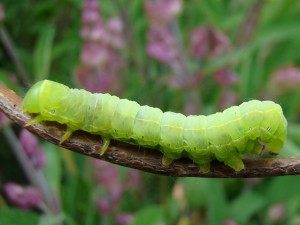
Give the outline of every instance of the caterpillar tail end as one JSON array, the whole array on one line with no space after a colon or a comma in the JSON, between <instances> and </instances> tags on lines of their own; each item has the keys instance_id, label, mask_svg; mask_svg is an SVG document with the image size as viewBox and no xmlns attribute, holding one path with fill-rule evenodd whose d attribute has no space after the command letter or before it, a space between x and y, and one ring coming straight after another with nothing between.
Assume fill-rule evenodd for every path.
<instances>
[{"instance_id":1,"label":"caterpillar tail end","mask_svg":"<svg viewBox=\"0 0 300 225\"><path fill-rule=\"evenodd\" d=\"M61 144L68 139L69 139L73 132L73 130L71 128L67 127L66 133L65 133L59 143L60 144Z\"/></svg>"},{"instance_id":2,"label":"caterpillar tail end","mask_svg":"<svg viewBox=\"0 0 300 225\"><path fill-rule=\"evenodd\" d=\"M24 128L25 127L31 126L35 124L43 121L43 119L41 115L40 115L36 116L36 117L26 124L25 124Z\"/></svg>"},{"instance_id":3,"label":"caterpillar tail end","mask_svg":"<svg viewBox=\"0 0 300 225\"><path fill-rule=\"evenodd\" d=\"M169 166L173 161L173 159L168 158L164 156L162 158L162 165L165 166Z\"/></svg>"},{"instance_id":4,"label":"caterpillar tail end","mask_svg":"<svg viewBox=\"0 0 300 225\"><path fill-rule=\"evenodd\" d=\"M100 154L101 156L105 154L105 153L108 149L110 143L110 139L108 138L103 137L102 140L103 138L103 145L100 151Z\"/></svg>"}]
</instances>

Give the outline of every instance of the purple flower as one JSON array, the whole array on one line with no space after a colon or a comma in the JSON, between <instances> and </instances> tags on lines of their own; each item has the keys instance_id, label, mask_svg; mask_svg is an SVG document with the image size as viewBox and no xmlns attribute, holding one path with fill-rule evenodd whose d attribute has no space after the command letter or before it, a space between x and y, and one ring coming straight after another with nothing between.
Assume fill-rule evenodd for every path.
<instances>
[{"instance_id":1,"label":"purple flower","mask_svg":"<svg viewBox=\"0 0 300 225\"><path fill-rule=\"evenodd\" d=\"M30 160L35 169L40 169L44 167L46 163L46 158L45 154L42 149L39 149L39 150L34 153L36 154L33 154L30 158Z\"/></svg>"},{"instance_id":2,"label":"purple flower","mask_svg":"<svg viewBox=\"0 0 300 225\"><path fill-rule=\"evenodd\" d=\"M133 169L129 169L127 175L125 183L128 190L129 189L136 189L134 190L140 189L143 183L143 177L140 171Z\"/></svg>"},{"instance_id":3,"label":"purple flower","mask_svg":"<svg viewBox=\"0 0 300 225\"><path fill-rule=\"evenodd\" d=\"M155 26L151 26L149 30L148 35L147 53L152 57L164 63L170 63L175 60L178 56L178 52L176 44L176 41L172 33L168 28Z\"/></svg>"},{"instance_id":4,"label":"purple flower","mask_svg":"<svg viewBox=\"0 0 300 225\"><path fill-rule=\"evenodd\" d=\"M208 30L204 27L198 27L191 33L190 42L190 51L193 58L198 59L203 58L201 57L207 56L209 49L209 41Z\"/></svg>"},{"instance_id":5,"label":"purple flower","mask_svg":"<svg viewBox=\"0 0 300 225\"><path fill-rule=\"evenodd\" d=\"M100 67L108 64L109 62L109 54L107 50L107 49L104 48L95 43L85 43L82 48L81 53L81 59L82 63L88 67Z\"/></svg>"},{"instance_id":6,"label":"purple flower","mask_svg":"<svg viewBox=\"0 0 300 225\"><path fill-rule=\"evenodd\" d=\"M9 123L9 119L1 112L0 113L0 127L4 127L5 126Z\"/></svg>"},{"instance_id":7,"label":"purple flower","mask_svg":"<svg viewBox=\"0 0 300 225\"><path fill-rule=\"evenodd\" d=\"M181 11L182 9L182 1L180 0L161 0L157 1L151 0L147 0L145 1L144 2L144 9L149 19L150 20L155 23L160 24L164 24L168 23L176 18Z\"/></svg>"},{"instance_id":8,"label":"purple flower","mask_svg":"<svg viewBox=\"0 0 300 225\"><path fill-rule=\"evenodd\" d=\"M113 209L112 208L112 204L108 201L110 200L103 198L105 199L98 199L96 204L97 204L98 209L101 214L106 215L111 213Z\"/></svg>"},{"instance_id":9,"label":"purple flower","mask_svg":"<svg viewBox=\"0 0 300 225\"><path fill-rule=\"evenodd\" d=\"M75 75L77 82L86 89L92 92L118 92L120 88L117 81L118 76L117 75L122 63L122 58L118 55L118 50L125 48L125 42L123 36L123 23L119 18L115 17L111 18L106 24L102 19L99 13L99 8L97 0L85 0L82 15L82 27L80 33L85 42L82 47L80 57L81 61L76 70Z\"/></svg>"},{"instance_id":10,"label":"purple flower","mask_svg":"<svg viewBox=\"0 0 300 225\"><path fill-rule=\"evenodd\" d=\"M300 69L292 66L285 66L278 69L274 72L272 76L271 83L272 88L274 88L274 92L278 92L282 93L283 92L292 91L298 89L300 85Z\"/></svg>"},{"instance_id":11,"label":"purple flower","mask_svg":"<svg viewBox=\"0 0 300 225\"><path fill-rule=\"evenodd\" d=\"M109 41L109 36L102 23L103 22L98 21L88 26L87 25L82 27L80 34L82 38L86 41L89 41L95 43L105 43Z\"/></svg>"},{"instance_id":12,"label":"purple flower","mask_svg":"<svg viewBox=\"0 0 300 225\"><path fill-rule=\"evenodd\" d=\"M19 136L20 142L26 154L29 158L33 166L37 169L43 168L46 162L45 154L42 149L37 140L35 136L25 129L22 129L20 133L20 138Z\"/></svg>"},{"instance_id":13,"label":"purple flower","mask_svg":"<svg viewBox=\"0 0 300 225\"><path fill-rule=\"evenodd\" d=\"M222 90L221 96L220 96L218 104L218 108L219 110L223 110L227 108L233 106L231 105L236 105L238 102L238 97L236 93L237 92L232 91L228 89L224 89L226 90Z\"/></svg>"},{"instance_id":14,"label":"purple flower","mask_svg":"<svg viewBox=\"0 0 300 225\"><path fill-rule=\"evenodd\" d=\"M223 54L228 52L230 49L230 45L228 37L223 33L211 28L210 28L202 26L195 28L194 30L191 34L190 39L190 44L189 48L192 56L193 58L198 59L204 57L210 58L213 59L218 57Z\"/></svg>"},{"instance_id":15,"label":"purple flower","mask_svg":"<svg viewBox=\"0 0 300 225\"><path fill-rule=\"evenodd\" d=\"M269 208L268 215L273 224L276 224L284 218L286 211L286 206L282 203L276 203L278 204L274 204L270 209Z\"/></svg>"},{"instance_id":16,"label":"purple flower","mask_svg":"<svg viewBox=\"0 0 300 225\"><path fill-rule=\"evenodd\" d=\"M39 145L37 140L35 136L31 133L25 129L22 129L19 136L20 142L25 152L29 157L33 155L36 151L38 149L38 145Z\"/></svg>"},{"instance_id":17,"label":"purple flower","mask_svg":"<svg viewBox=\"0 0 300 225\"><path fill-rule=\"evenodd\" d=\"M121 20L119 19L121 18L116 17L112 17L112 19L111 17L107 23L107 28L111 33L118 34L122 32L123 30L123 24Z\"/></svg>"},{"instance_id":18,"label":"purple flower","mask_svg":"<svg viewBox=\"0 0 300 225\"><path fill-rule=\"evenodd\" d=\"M214 72L214 76L215 80L219 85L224 87L233 85L238 83L239 82L239 78L237 74L233 72L226 68L221 68Z\"/></svg>"},{"instance_id":19,"label":"purple flower","mask_svg":"<svg viewBox=\"0 0 300 225\"><path fill-rule=\"evenodd\" d=\"M225 219L227 220L223 221L222 225L239 225L232 219Z\"/></svg>"},{"instance_id":20,"label":"purple flower","mask_svg":"<svg viewBox=\"0 0 300 225\"><path fill-rule=\"evenodd\" d=\"M119 86L117 82L116 84L116 73L113 71L107 72L96 69L88 68L83 65L80 65L77 69L75 73L76 77L76 81L87 90L93 92L104 93L109 92L112 90L116 90L117 93L117 89Z\"/></svg>"},{"instance_id":21,"label":"purple flower","mask_svg":"<svg viewBox=\"0 0 300 225\"><path fill-rule=\"evenodd\" d=\"M82 16L82 23L85 24L90 24L101 20L100 16L99 15L98 8L92 8L84 10L83 9Z\"/></svg>"},{"instance_id":22,"label":"purple flower","mask_svg":"<svg viewBox=\"0 0 300 225\"><path fill-rule=\"evenodd\" d=\"M111 191L114 190L114 189L119 182L119 175L120 177L119 171L116 166L104 161L96 159L92 159L92 164L94 168L95 177L97 182L98 183L102 186Z\"/></svg>"},{"instance_id":23,"label":"purple flower","mask_svg":"<svg viewBox=\"0 0 300 225\"><path fill-rule=\"evenodd\" d=\"M117 214L116 218L116 222L120 225L127 225L132 223L134 218L134 215L126 213L119 213L121 214Z\"/></svg>"},{"instance_id":24,"label":"purple flower","mask_svg":"<svg viewBox=\"0 0 300 225\"><path fill-rule=\"evenodd\" d=\"M99 7L98 0L84 0L83 5L84 9L90 10L93 9L97 9L98 11Z\"/></svg>"},{"instance_id":25,"label":"purple flower","mask_svg":"<svg viewBox=\"0 0 300 225\"><path fill-rule=\"evenodd\" d=\"M4 19L5 15L4 8L2 4L0 4L0 24Z\"/></svg>"},{"instance_id":26,"label":"purple flower","mask_svg":"<svg viewBox=\"0 0 300 225\"><path fill-rule=\"evenodd\" d=\"M220 32L214 29L212 30L210 30L210 40L211 40L210 44L211 48L210 47L210 52L209 56L213 59L225 54L225 53L229 52L231 47L228 37L225 33Z\"/></svg>"},{"instance_id":27,"label":"purple flower","mask_svg":"<svg viewBox=\"0 0 300 225\"><path fill-rule=\"evenodd\" d=\"M109 35L108 36L108 45L115 49L124 49L125 45L124 37L123 36L123 32L124 26L122 21L117 17L111 17L107 23L107 31Z\"/></svg>"},{"instance_id":28,"label":"purple flower","mask_svg":"<svg viewBox=\"0 0 300 225\"><path fill-rule=\"evenodd\" d=\"M4 192L6 193L7 197L12 204L26 210L27 209L29 209L37 207L42 201L42 199L40 193L33 187L23 187L15 183L10 182L4 185Z\"/></svg>"}]
</instances>

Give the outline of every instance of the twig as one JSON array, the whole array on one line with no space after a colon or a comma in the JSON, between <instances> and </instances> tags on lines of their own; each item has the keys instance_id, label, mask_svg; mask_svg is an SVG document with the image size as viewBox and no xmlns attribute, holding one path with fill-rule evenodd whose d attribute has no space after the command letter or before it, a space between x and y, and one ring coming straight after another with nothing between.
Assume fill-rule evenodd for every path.
<instances>
[{"instance_id":1,"label":"twig","mask_svg":"<svg viewBox=\"0 0 300 225\"><path fill-rule=\"evenodd\" d=\"M159 151L144 148L134 145L117 141L112 141L108 151L102 156L98 153L102 145L102 139L97 135L93 135L80 131L74 133L69 141L64 142L61 146L76 152L113 163L153 173L171 176L194 177L216 177L220 178L247 177L257 177L272 176L293 175L300 174L300 157L276 158L244 159L245 169L239 172L237 172L219 162L212 163L210 173L202 173L197 165L193 164L191 160L185 159L176 160L169 166L163 166L161 163L162 155ZM22 98L17 95L6 87L0 84L0 110L4 112L10 119L21 126L23 126L32 119L31 115L21 112L21 106ZM43 123L28 127L31 132L59 146L59 142L65 131L65 126L54 122L45 122Z\"/></svg>"}]
</instances>

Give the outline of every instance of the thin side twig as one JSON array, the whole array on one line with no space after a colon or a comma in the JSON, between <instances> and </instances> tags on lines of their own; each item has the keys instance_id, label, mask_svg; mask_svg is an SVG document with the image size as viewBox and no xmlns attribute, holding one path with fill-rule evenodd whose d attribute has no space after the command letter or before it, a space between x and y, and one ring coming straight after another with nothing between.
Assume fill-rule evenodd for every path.
<instances>
[{"instance_id":1,"label":"thin side twig","mask_svg":"<svg viewBox=\"0 0 300 225\"><path fill-rule=\"evenodd\" d=\"M102 145L102 138L98 135L92 135L85 132L79 131L74 133L70 139L62 144L61 146L67 149L92 157L107 161L116 164L158 174L170 176L193 177L237 178L238 177L257 177L272 176L293 175L300 174L300 157L276 158L244 159L245 169L237 172L219 162L212 163L210 173L204 173L199 171L199 167L190 160L186 159L175 160L170 166L164 166L161 164L162 154L158 151L127 143L112 140L108 151L102 156L98 153ZM4 112L10 119L21 126L23 126L31 120L32 116L21 111L22 98L0 83L0 111ZM59 145L59 142L65 131L65 126L54 122L46 122L26 128L31 132L54 144Z\"/></svg>"},{"instance_id":2,"label":"thin side twig","mask_svg":"<svg viewBox=\"0 0 300 225\"><path fill-rule=\"evenodd\" d=\"M19 80L22 84L23 86L27 87L31 84L30 79L27 73L17 55L16 50L13 44L10 39L8 34L3 25L0 24L0 40L7 51L16 68L17 72L16 74Z\"/></svg>"}]
</instances>

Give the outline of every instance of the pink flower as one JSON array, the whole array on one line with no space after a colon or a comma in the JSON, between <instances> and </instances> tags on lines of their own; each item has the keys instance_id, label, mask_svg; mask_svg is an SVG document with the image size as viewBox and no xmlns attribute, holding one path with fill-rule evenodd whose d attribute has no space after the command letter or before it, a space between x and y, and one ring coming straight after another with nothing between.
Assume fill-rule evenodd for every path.
<instances>
[{"instance_id":1,"label":"pink flower","mask_svg":"<svg viewBox=\"0 0 300 225\"><path fill-rule=\"evenodd\" d=\"M123 28L124 26L122 21L117 17L111 17L107 23L107 31L109 35L108 34L108 38L109 36L107 44L113 48L116 49L122 49L125 47L125 43L123 35Z\"/></svg>"},{"instance_id":2,"label":"pink flower","mask_svg":"<svg viewBox=\"0 0 300 225\"><path fill-rule=\"evenodd\" d=\"M134 219L134 216L131 214L125 213L127 214L123 213L121 213L117 215L116 218L116 222L120 225L127 225L132 223Z\"/></svg>"},{"instance_id":3,"label":"pink flower","mask_svg":"<svg viewBox=\"0 0 300 225\"><path fill-rule=\"evenodd\" d=\"M33 155L37 150L39 145L37 140L35 136L31 133L25 129L22 129L20 133L19 139L20 137L20 142L25 152L29 157Z\"/></svg>"},{"instance_id":4,"label":"pink flower","mask_svg":"<svg viewBox=\"0 0 300 225\"><path fill-rule=\"evenodd\" d=\"M226 89L222 91L218 104L218 108L219 110L223 110L227 108L237 104L238 102L238 97L236 93L236 92Z\"/></svg>"},{"instance_id":5,"label":"pink flower","mask_svg":"<svg viewBox=\"0 0 300 225\"><path fill-rule=\"evenodd\" d=\"M182 9L182 4L181 0L161 0L157 1L151 0L148 0L144 1L144 9L148 17L152 22L160 24L164 24L168 23L176 18L181 11Z\"/></svg>"},{"instance_id":6,"label":"pink flower","mask_svg":"<svg viewBox=\"0 0 300 225\"><path fill-rule=\"evenodd\" d=\"M101 214L105 215L109 214L113 211L112 206L108 199L98 199L97 202L97 206Z\"/></svg>"},{"instance_id":7,"label":"pink flower","mask_svg":"<svg viewBox=\"0 0 300 225\"><path fill-rule=\"evenodd\" d=\"M36 169L39 169L43 167L46 163L45 153L44 153L35 136L25 129L22 129L20 135L19 140L20 138L20 142L25 152L32 164Z\"/></svg>"},{"instance_id":8,"label":"pink flower","mask_svg":"<svg viewBox=\"0 0 300 225\"><path fill-rule=\"evenodd\" d=\"M223 33L211 28L201 26L197 28L191 33L190 40L190 46L189 48L192 55L195 59L198 59L203 57L212 58L212 59L216 58L221 55L222 55L230 50L230 45L228 37Z\"/></svg>"},{"instance_id":9,"label":"pink flower","mask_svg":"<svg viewBox=\"0 0 300 225\"><path fill-rule=\"evenodd\" d=\"M113 191L119 185L115 185L119 183L119 176L120 178L119 170L113 165L107 162L101 160L93 159L92 162L92 164L94 168L95 175L97 182L110 191Z\"/></svg>"},{"instance_id":10,"label":"pink flower","mask_svg":"<svg viewBox=\"0 0 300 225\"><path fill-rule=\"evenodd\" d=\"M239 82L239 78L237 74L233 72L226 68L221 68L214 72L214 76L215 80L219 85L224 87L233 85L238 83Z\"/></svg>"},{"instance_id":11,"label":"pink flower","mask_svg":"<svg viewBox=\"0 0 300 225\"><path fill-rule=\"evenodd\" d=\"M210 39L211 37L211 48L209 56L212 58L216 58L230 51L231 46L227 35L224 33L220 32L216 30L211 30Z\"/></svg>"},{"instance_id":12,"label":"pink flower","mask_svg":"<svg viewBox=\"0 0 300 225\"><path fill-rule=\"evenodd\" d=\"M300 84L300 69L292 66L285 66L278 69L273 73L271 82L274 87L275 91L278 92L291 91L299 88Z\"/></svg>"},{"instance_id":13,"label":"pink flower","mask_svg":"<svg viewBox=\"0 0 300 225\"><path fill-rule=\"evenodd\" d=\"M151 26L148 34L148 38L149 40L147 46L147 53L152 57L164 63L169 63L175 60L178 55L177 47L176 45L176 41L173 35L168 28L155 26Z\"/></svg>"},{"instance_id":14,"label":"pink flower","mask_svg":"<svg viewBox=\"0 0 300 225\"><path fill-rule=\"evenodd\" d=\"M77 69L75 73L76 77L76 81L83 87L87 90L92 92L103 93L110 92L115 89L115 92L118 92L119 85L116 81L116 75L115 71L101 71L100 69L96 68L87 68L82 65L77 68Z\"/></svg>"},{"instance_id":15,"label":"pink flower","mask_svg":"<svg viewBox=\"0 0 300 225\"><path fill-rule=\"evenodd\" d=\"M4 127L5 126L9 123L9 119L1 112L0 113L0 127Z\"/></svg>"},{"instance_id":16,"label":"pink flower","mask_svg":"<svg viewBox=\"0 0 300 225\"><path fill-rule=\"evenodd\" d=\"M286 213L286 206L282 203L276 203L278 204L274 204L270 209L269 208L268 215L273 224L276 224L283 219Z\"/></svg>"},{"instance_id":17,"label":"pink flower","mask_svg":"<svg viewBox=\"0 0 300 225\"><path fill-rule=\"evenodd\" d=\"M99 6L97 0L85 0L82 15L82 27L80 33L85 42L82 47L80 57L81 61L76 70L75 75L77 83L92 92L118 92L120 88L117 81L118 75L117 77L118 71L121 67L122 63L122 59L117 51L125 47L125 42L123 36L123 23L119 18L114 17L109 20L107 24L101 18L99 11Z\"/></svg>"},{"instance_id":18,"label":"pink flower","mask_svg":"<svg viewBox=\"0 0 300 225\"><path fill-rule=\"evenodd\" d=\"M42 201L42 199L40 193L33 187L23 187L15 183L10 182L4 185L4 191L6 194L11 203L23 209L29 209L37 207Z\"/></svg>"},{"instance_id":19,"label":"pink flower","mask_svg":"<svg viewBox=\"0 0 300 225\"><path fill-rule=\"evenodd\" d=\"M232 219L226 219L226 220L222 222L222 225L239 225Z\"/></svg>"},{"instance_id":20,"label":"pink flower","mask_svg":"<svg viewBox=\"0 0 300 225\"><path fill-rule=\"evenodd\" d=\"M5 15L4 8L2 4L0 4L0 24L4 19Z\"/></svg>"},{"instance_id":21,"label":"pink flower","mask_svg":"<svg viewBox=\"0 0 300 225\"><path fill-rule=\"evenodd\" d=\"M198 27L198 28L194 30L191 34L190 41L190 51L193 58L198 59L203 58L201 57L207 56L209 49L209 41L208 30L204 27Z\"/></svg>"},{"instance_id":22,"label":"pink flower","mask_svg":"<svg viewBox=\"0 0 300 225\"><path fill-rule=\"evenodd\" d=\"M83 5L84 9L90 10L91 9L99 9L99 7L98 0L84 0Z\"/></svg>"},{"instance_id":23,"label":"pink flower","mask_svg":"<svg viewBox=\"0 0 300 225\"><path fill-rule=\"evenodd\" d=\"M142 186L143 182L143 177L140 171L133 169L129 169L127 174L126 181L126 187L129 189L133 189L137 190L138 189Z\"/></svg>"},{"instance_id":24,"label":"pink flower","mask_svg":"<svg viewBox=\"0 0 300 225\"><path fill-rule=\"evenodd\" d=\"M84 10L83 9L82 18L82 23L84 24L88 24L96 22L100 20L101 20L99 15L98 8L90 8L92 9Z\"/></svg>"},{"instance_id":25,"label":"pink flower","mask_svg":"<svg viewBox=\"0 0 300 225\"><path fill-rule=\"evenodd\" d=\"M32 164L35 167L33 168L39 169L44 167L46 163L46 157L44 152L42 151L44 150L39 149L35 154L30 157L30 160Z\"/></svg>"},{"instance_id":26,"label":"pink flower","mask_svg":"<svg viewBox=\"0 0 300 225\"><path fill-rule=\"evenodd\" d=\"M84 44L81 50L81 62L89 67L100 67L108 64L109 62L109 54L108 49L106 49L99 45L95 43L88 43Z\"/></svg>"}]
</instances>

